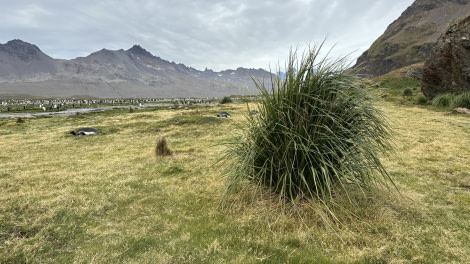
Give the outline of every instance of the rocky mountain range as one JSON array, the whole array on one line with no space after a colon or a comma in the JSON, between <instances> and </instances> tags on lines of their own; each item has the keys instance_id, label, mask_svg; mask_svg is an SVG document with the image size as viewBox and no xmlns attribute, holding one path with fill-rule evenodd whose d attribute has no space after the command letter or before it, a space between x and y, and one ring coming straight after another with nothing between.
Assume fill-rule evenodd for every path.
<instances>
[{"instance_id":1,"label":"rocky mountain range","mask_svg":"<svg viewBox=\"0 0 470 264\"><path fill-rule=\"evenodd\" d=\"M470 14L470 0L417 0L403 12L399 18L389 25L383 34L372 44L370 48L359 57L354 68L361 74L371 77L376 77L397 69L416 63L423 62L428 58L439 37L444 34L448 27L460 18Z\"/></svg>"},{"instance_id":2,"label":"rocky mountain range","mask_svg":"<svg viewBox=\"0 0 470 264\"><path fill-rule=\"evenodd\" d=\"M257 90L252 79L264 80L268 86L272 74L262 69L251 69L241 68L217 72L210 70L200 71L190 67L161 59L138 45L134 46L127 50L113 50L103 49L87 56L68 60L51 58L34 45L20 40L12 40L4 44L0 44L0 97L78 97L122 98L217 97L237 94L238 95L256 94ZM440 36L446 33L447 28L460 18L470 14L470 0L417 0L403 12L399 18L389 25L383 34L358 59L354 67L357 72L367 77L375 77L412 64L426 61Z\"/></svg>"},{"instance_id":3,"label":"rocky mountain range","mask_svg":"<svg viewBox=\"0 0 470 264\"><path fill-rule=\"evenodd\" d=\"M55 59L45 54L35 45L19 40L12 40L4 44L0 44L0 97L87 97L110 98L158 98L181 97L216 97L232 95L245 95L258 93L251 77L261 80L271 81L271 74L265 70L240 68L218 72L210 70L200 71L190 67L165 60L153 55L139 45L135 45L127 50L113 50L103 49L84 57L79 57L71 60Z\"/></svg>"}]
</instances>

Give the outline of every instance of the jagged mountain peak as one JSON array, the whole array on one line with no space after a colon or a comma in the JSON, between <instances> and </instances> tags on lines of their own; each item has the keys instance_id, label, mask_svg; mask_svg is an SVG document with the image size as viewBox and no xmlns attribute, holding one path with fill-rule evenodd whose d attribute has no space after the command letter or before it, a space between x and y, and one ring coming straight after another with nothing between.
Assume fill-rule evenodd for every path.
<instances>
[{"instance_id":1,"label":"jagged mountain peak","mask_svg":"<svg viewBox=\"0 0 470 264\"><path fill-rule=\"evenodd\" d=\"M42 52L37 46L18 39L14 39L4 44L0 44L0 79L10 80L18 80L18 79L35 77L39 74L44 74L48 75L56 73L58 70L56 61L52 58Z\"/></svg>"},{"instance_id":2,"label":"jagged mountain peak","mask_svg":"<svg viewBox=\"0 0 470 264\"><path fill-rule=\"evenodd\" d=\"M40 59L41 55L45 56L45 55L37 46L23 41L18 39L14 39L14 40L9 41L5 44L0 44L0 51L4 52L23 61L27 62Z\"/></svg>"},{"instance_id":3,"label":"jagged mountain peak","mask_svg":"<svg viewBox=\"0 0 470 264\"><path fill-rule=\"evenodd\" d=\"M154 57L154 55L153 55L145 49L141 47L142 46L136 44L131 48L126 51L129 54L134 54L138 56Z\"/></svg>"},{"instance_id":4,"label":"jagged mountain peak","mask_svg":"<svg viewBox=\"0 0 470 264\"><path fill-rule=\"evenodd\" d=\"M39 50L39 49L36 45L32 44L29 43L19 39L14 39L9 41L5 44L2 44L2 46L13 47L21 47L34 49Z\"/></svg>"}]
</instances>

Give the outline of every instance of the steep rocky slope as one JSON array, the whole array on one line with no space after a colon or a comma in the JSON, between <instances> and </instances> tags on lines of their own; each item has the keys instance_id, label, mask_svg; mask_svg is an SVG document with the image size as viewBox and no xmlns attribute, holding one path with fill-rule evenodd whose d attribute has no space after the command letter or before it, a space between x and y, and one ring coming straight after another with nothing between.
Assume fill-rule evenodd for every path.
<instances>
[{"instance_id":1,"label":"steep rocky slope","mask_svg":"<svg viewBox=\"0 0 470 264\"><path fill-rule=\"evenodd\" d=\"M80 57L70 60L53 59L45 54L36 46L19 40L14 40L4 44L0 44L0 95L23 95L53 97L63 97L86 96L106 98L137 97L214 97L237 94L241 95L257 93L251 77L270 80L270 73L261 69L257 70L240 68L218 72L214 72L210 70L200 71L187 66L166 61L154 55L137 45L127 50L111 50L103 49L84 57Z\"/></svg>"},{"instance_id":2,"label":"steep rocky slope","mask_svg":"<svg viewBox=\"0 0 470 264\"><path fill-rule=\"evenodd\" d=\"M23 78L31 78L39 74L46 75L56 74L59 70L59 67L57 61L43 53L37 46L18 40L12 40L5 44L0 46L0 80L15 80Z\"/></svg>"},{"instance_id":3,"label":"steep rocky slope","mask_svg":"<svg viewBox=\"0 0 470 264\"><path fill-rule=\"evenodd\" d=\"M383 34L372 44L370 48L359 57L354 68L358 69L359 73L373 77L381 75L396 69L426 60L440 35L444 33L451 23L464 16L470 14L470 0L416 0L413 4L404 11L399 18L389 25Z\"/></svg>"}]
</instances>

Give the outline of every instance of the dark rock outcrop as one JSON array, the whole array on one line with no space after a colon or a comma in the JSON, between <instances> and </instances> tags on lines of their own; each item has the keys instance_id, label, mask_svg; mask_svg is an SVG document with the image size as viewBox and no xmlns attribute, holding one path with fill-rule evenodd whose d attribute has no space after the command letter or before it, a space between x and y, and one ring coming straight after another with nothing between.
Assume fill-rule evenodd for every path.
<instances>
[{"instance_id":1,"label":"dark rock outcrop","mask_svg":"<svg viewBox=\"0 0 470 264\"><path fill-rule=\"evenodd\" d=\"M450 93L459 94L470 90L470 16L468 16L449 27L447 31L440 37L429 58L426 62L423 68L422 85L422 91L430 100L439 94L446 93Z\"/></svg>"},{"instance_id":2,"label":"dark rock outcrop","mask_svg":"<svg viewBox=\"0 0 470 264\"><path fill-rule=\"evenodd\" d=\"M440 35L445 32L448 27L458 19L470 13L470 0L415 0L413 4L404 11L399 18L389 25L385 32L372 44L370 48L359 57L354 67L359 74L363 74L367 77L376 77L409 65L426 61Z\"/></svg>"}]
</instances>

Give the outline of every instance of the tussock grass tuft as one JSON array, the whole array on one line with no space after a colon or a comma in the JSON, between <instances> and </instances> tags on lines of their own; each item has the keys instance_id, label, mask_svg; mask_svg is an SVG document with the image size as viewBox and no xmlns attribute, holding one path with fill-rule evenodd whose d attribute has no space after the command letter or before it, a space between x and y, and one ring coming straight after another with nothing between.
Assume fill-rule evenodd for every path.
<instances>
[{"instance_id":1,"label":"tussock grass tuft","mask_svg":"<svg viewBox=\"0 0 470 264\"><path fill-rule=\"evenodd\" d=\"M157 156L168 156L172 154L171 150L169 149L168 144L166 138L163 137L163 138L158 139L155 151Z\"/></svg>"},{"instance_id":2,"label":"tussock grass tuft","mask_svg":"<svg viewBox=\"0 0 470 264\"><path fill-rule=\"evenodd\" d=\"M420 105L424 105L427 104L428 100L426 96L422 94L418 95L416 99L416 103Z\"/></svg>"},{"instance_id":3,"label":"tussock grass tuft","mask_svg":"<svg viewBox=\"0 0 470 264\"><path fill-rule=\"evenodd\" d=\"M221 104L233 103L233 101L230 97L226 96L220 101L220 105Z\"/></svg>"},{"instance_id":4,"label":"tussock grass tuft","mask_svg":"<svg viewBox=\"0 0 470 264\"><path fill-rule=\"evenodd\" d=\"M329 208L328 204L338 195L347 197L353 203L353 196L348 193L352 186L364 192L376 182L390 187L391 180L379 158L379 154L389 153L391 132L382 112L372 105L370 94L360 86L358 79L353 75L346 73L346 57L331 61L327 58L319 59L321 45L308 49L300 58L295 50L291 50L286 69L286 78L274 77L271 81L273 87L267 87L260 81L254 81L262 97L259 107L259 115L248 117L248 125L241 138L228 149L226 158L230 164L226 171L229 194L245 184L258 186L254 189L261 194L266 193L266 189L275 194L281 204L295 204L300 200L315 200Z\"/></svg>"},{"instance_id":5,"label":"tussock grass tuft","mask_svg":"<svg viewBox=\"0 0 470 264\"><path fill-rule=\"evenodd\" d=\"M470 91L468 91L466 92L461 94L455 97L453 101L452 102L452 108L457 108L461 107L465 108L470 109Z\"/></svg>"},{"instance_id":6,"label":"tussock grass tuft","mask_svg":"<svg viewBox=\"0 0 470 264\"><path fill-rule=\"evenodd\" d=\"M403 96L412 96L413 94L413 90L409 88L406 88L403 92Z\"/></svg>"},{"instance_id":7,"label":"tussock grass tuft","mask_svg":"<svg viewBox=\"0 0 470 264\"><path fill-rule=\"evenodd\" d=\"M447 109L450 109L451 106L454 99L455 99L455 95L450 93L446 93L436 96L432 101L432 105L435 107Z\"/></svg>"}]
</instances>

